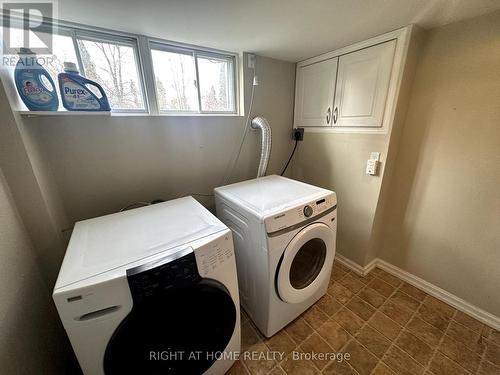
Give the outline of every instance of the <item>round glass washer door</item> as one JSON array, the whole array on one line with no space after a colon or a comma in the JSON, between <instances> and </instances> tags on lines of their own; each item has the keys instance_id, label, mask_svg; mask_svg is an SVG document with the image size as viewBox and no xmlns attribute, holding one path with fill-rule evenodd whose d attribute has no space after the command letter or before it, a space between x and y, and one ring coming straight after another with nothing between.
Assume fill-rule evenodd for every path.
<instances>
[{"instance_id":1,"label":"round glass washer door","mask_svg":"<svg viewBox=\"0 0 500 375\"><path fill-rule=\"evenodd\" d=\"M285 249L282 259L277 271L277 288L278 294L283 301L290 303L299 303L305 301L313 295L330 275L331 267L335 253L334 232L326 225L322 223L315 223L306 227L297 233Z\"/></svg>"}]
</instances>

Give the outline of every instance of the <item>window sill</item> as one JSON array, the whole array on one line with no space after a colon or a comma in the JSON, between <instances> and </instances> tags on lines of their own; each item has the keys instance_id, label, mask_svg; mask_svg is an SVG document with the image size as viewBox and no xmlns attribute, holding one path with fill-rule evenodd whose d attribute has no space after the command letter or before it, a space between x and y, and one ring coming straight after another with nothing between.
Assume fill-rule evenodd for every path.
<instances>
[{"instance_id":1,"label":"window sill","mask_svg":"<svg viewBox=\"0 0 500 375\"><path fill-rule=\"evenodd\" d=\"M18 114L24 117L52 116L110 116L111 112L107 111L30 111L26 111L22 110L17 112Z\"/></svg>"},{"instance_id":2,"label":"window sill","mask_svg":"<svg viewBox=\"0 0 500 375\"><path fill-rule=\"evenodd\" d=\"M242 114L232 113L170 113L151 114L144 112L120 112L98 111L39 111L19 110L21 111L16 111L20 116L25 117L55 116L100 116L123 117L194 117L198 118L207 117L242 117Z\"/></svg>"}]
</instances>

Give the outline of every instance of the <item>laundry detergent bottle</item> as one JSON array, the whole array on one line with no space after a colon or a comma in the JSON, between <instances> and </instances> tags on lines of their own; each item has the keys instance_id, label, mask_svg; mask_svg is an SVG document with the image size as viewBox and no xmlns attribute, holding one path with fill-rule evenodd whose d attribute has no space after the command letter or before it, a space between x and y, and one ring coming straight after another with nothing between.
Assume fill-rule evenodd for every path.
<instances>
[{"instance_id":1,"label":"laundry detergent bottle","mask_svg":"<svg viewBox=\"0 0 500 375\"><path fill-rule=\"evenodd\" d=\"M81 76L75 64L70 62L64 62L64 73L60 73L58 76L60 92L63 106L69 111L110 111L110 108L108 100L104 90L99 84L86 78ZM92 86L97 90L90 90Z\"/></svg>"},{"instance_id":2,"label":"laundry detergent bottle","mask_svg":"<svg viewBox=\"0 0 500 375\"><path fill-rule=\"evenodd\" d=\"M30 111L57 111L59 103L55 84L47 71L39 64L35 53L27 48L21 48L19 54L19 58L14 71L14 78L17 90L22 100Z\"/></svg>"}]
</instances>

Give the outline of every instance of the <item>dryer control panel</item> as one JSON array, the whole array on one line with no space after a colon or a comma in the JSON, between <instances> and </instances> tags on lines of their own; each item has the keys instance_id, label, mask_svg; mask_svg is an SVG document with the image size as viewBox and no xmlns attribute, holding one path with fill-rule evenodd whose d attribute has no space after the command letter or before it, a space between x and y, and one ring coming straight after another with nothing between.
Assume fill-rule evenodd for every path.
<instances>
[{"instance_id":1,"label":"dryer control panel","mask_svg":"<svg viewBox=\"0 0 500 375\"><path fill-rule=\"evenodd\" d=\"M336 194L334 193L300 205L294 208L285 211L276 215L271 216L265 219L265 224L267 233L273 233L310 220L314 220L317 216L336 208L337 203Z\"/></svg>"}]
</instances>

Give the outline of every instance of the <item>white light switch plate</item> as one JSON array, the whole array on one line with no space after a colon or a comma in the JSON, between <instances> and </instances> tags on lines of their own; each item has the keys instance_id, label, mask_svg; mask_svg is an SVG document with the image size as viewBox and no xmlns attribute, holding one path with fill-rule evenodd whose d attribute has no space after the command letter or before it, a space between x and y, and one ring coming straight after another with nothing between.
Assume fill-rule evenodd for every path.
<instances>
[{"instance_id":1,"label":"white light switch plate","mask_svg":"<svg viewBox=\"0 0 500 375\"><path fill-rule=\"evenodd\" d=\"M375 175L377 175L378 169L378 161L373 159L369 159L367 162L366 167L366 174L374 176Z\"/></svg>"}]
</instances>

